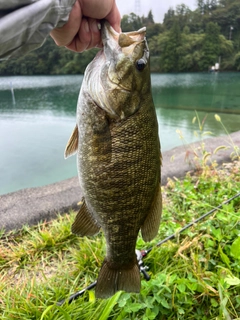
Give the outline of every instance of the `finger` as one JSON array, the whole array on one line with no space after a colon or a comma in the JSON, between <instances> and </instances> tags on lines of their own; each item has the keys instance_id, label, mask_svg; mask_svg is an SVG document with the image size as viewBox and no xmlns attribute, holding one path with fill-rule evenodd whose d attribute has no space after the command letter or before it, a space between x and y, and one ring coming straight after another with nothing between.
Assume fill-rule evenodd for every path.
<instances>
[{"instance_id":1,"label":"finger","mask_svg":"<svg viewBox=\"0 0 240 320\"><path fill-rule=\"evenodd\" d=\"M79 29L77 33L72 42L68 45L66 47L71 50L74 51L78 52L82 52L87 49L88 46L91 41L91 35L89 26L88 21L86 18L82 18L81 24Z\"/></svg>"},{"instance_id":2,"label":"finger","mask_svg":"<svg viewBox=\"0 0 240 320\"><path fill-rule=\"evenodd\" d=\"M115 0L112 9L108 15L107 14L106 19L115 30L116 31L120 33L121 32L121 28L120 26L121 22L121 18L120 13L116 5Z\"/></svg>"},{"instance_id":3,"label":"finger","mask_svg":"<svg viewBox=\"0 0 240 320\"><path fill-rule=\"evenodd\" d=\"M120 28L121 18L119 11L116 4L115 0L100 0L102 1L96 0L91 0L93 1L85 0L78 0L82 9L83 15L89 17L97 19L107 19L109 22L117 32L120 32Z\"/></svg>"},{"instance_id":4,"label":"finger","mask_svg":"<svg viewBox=\"0 0 240 320\"><path fill-rule=\"evenodd\" d=\"M66 47L71 50L73 51L80 52L96 47L100 47L102 46L101 35L100 31L98 27L98 21L95 19L91 19L83 18L78 32L77 34L71 43L67 46Z\"/></svg>"},{"instance_id":5,"label":"finger","mask_svg":"<svg viewBox=\"0 0 240 320\"><path fill-rule=\"evenodd\" d=\"M98 20L94 19L88 19L88 22L91 36L91 40L88 45L87 49L92 49L90 48L98 47L102 42L101 37L101 33L99 27L100 22Z\"/></svg>"},{"instance_id":6,"label":"finger","mask_svg":"<svg viewBox=\"0 0 240 320\"><path fill-rule=\"evenodd\" d=\"M82 14L80 5L78 1L76 1L70 13L68 21L63 27L52 30L50 34L53 39L58 46L65 46L72 42L75 36L79 29L81 22Z\"/></svg>"}]
</instances>

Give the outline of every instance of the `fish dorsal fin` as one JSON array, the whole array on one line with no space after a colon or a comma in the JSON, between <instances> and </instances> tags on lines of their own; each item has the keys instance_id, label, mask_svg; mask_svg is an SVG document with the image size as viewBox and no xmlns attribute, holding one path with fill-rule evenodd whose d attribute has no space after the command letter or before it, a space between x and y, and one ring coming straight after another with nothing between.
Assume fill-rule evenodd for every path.
<instances>
[{"instance_id":1,"label":"fish dorsal fin","mask_svg":"<svg viewBox=\"0 0 240 320\"><path fill-rule=\"evenodd\" d=\"M72 133L65 149L64 155L65 159L69 157L70 156L74 155L77 151L78 147L78 129L77 125L76 125Z\"/></svg>"},{"instance_id":2,"label":"fish dorsal fin","mask_svg":"<svg viewBox=\"0 0 240 320\"><path fill-rule=\"evenodd\" d=\"M150 241L157 235L159 228L162 211L162 201L161 188L160 183L154 199L151 209L146 218L142 226L141 225L141 230L142 236L144 241Z\"/></svg>"},{"instance_id":3,"label":"fish dorsal fin","mask_svg":"<svg viewBox=\"0 0 240 320\"><path fill-rule=\"evenodd\" d=\"M76 217L71 229L72 233L76 234L80 236L92 236L99 232L100 228L100 227L97 222L89 211L84 198L83 199L83 203Z\"/></svg>"}]
</instances>

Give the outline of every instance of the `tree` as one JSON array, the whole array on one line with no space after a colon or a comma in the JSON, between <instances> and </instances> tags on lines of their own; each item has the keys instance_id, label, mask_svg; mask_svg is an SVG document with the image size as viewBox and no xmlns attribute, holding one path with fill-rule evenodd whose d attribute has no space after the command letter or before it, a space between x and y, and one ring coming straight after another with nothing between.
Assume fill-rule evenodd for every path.
<instances>
[{"instance_id":1,"label":"tree","mask_svg":"<svg viewBox=\"0 0 240 320\"><path fill-rule=\"evenodd\" d=\"M166 27L167 30L168 28L168 30L172 28L174 22L175 14L175 10L171 7L170 7L167 12L164 16L164 18L163 22Z\"/></svg>"},{"instance_id":2,"label":"tree","mask_svg":"<svg viewBox=\"0 0 240 320\"><path fill-rule=\"evenodd\" d=\"M152 11L148 12L147 16L140 17L133 13L123 16L122 23L122 27L123 31L130 31L137 30L143 26L147 27L147 38L149 45L151 56L151 66L154 71L168 72L197 71L206 70L218 61L218 57L221 56L221 67L225 70L239 70L240 34L240 0L197 0L198 8L192 12L186 5L181 4L174 8L170 7L166 13L162 24L154 22ZM54 74L74 74L83 73L88 63L92 60L96 53L96 50L91 50L80 54L72 52L61 47L57 47L51 38L49 37L41 48L38 49L18 58L5 61L0 61L0 75L15 75Z\"/></svg>"},{"instance_id":3,"label":"tree","mask_svg":"<svg viewBox=\"0 0 240 320\"><path fill-rule=\"evenodd\" d=\"M155 36L164 31L164 28L162 24L158 23L154 23L154 24L147 27L147 30L146 35L148 40Z\"/></svg>"},{"instance_id":4,"label":"tree","mask_svg":"<svg viewBox=\"0 0 240 320\"><path fill-rule=\"evenodd\" d=\"M189 7L184 4L181 4L176 6L175 15L175 19L177 19L179 25L181 30L183 29L186 24L187 26L189 22L189 18L191 15L191 11Z\"/></svg>"},{"instance_id":5,"label":"tree","mask_svg":"<svg viewBox=\"0 0 240 320\"><path fill-rule=\"evenodd\" d=\"M210 3L211 8L212 12L214 9L215 11L218 5L218 1L216 0L211 0Z\"/></svg>"},{"instance_id":6,"label":"tree","mask_svg":"<svg viewBox=\"0 0 240 320\"><path fill-rule=\"evenodd\" d=\"M203 58L200 65L201 65L201 70L206 70L217 62L220 52L220 29L218 25L215 23L211 22L207 24L206 31L204 38L203 45Z\"/></svg>"},{"instance_id":7,"label":"tree","mask_svg":"<svg viewBox=\"0 0 240 320\"><path fill-rule=\"evenodd\" d=\"M179 54L178 50L181 45L181 33L179 25L177 21L175 21L169 33L169 36L166 43L165 42L165 47L161 56L161 62L163 71L168 72L178 72L179 70Z\"/></svg>"},{"instance_id":8,"label":"tree","mask_svg":"<svg viewBox=\"0 0 240 320\"><path fill-rule=\"evenodd\" d=\"M178 50L179 56L179 71L183 72L190 71L199 71L199 64L202 58L203 54L201 48L202 50L202 46L204 35L202 34L198 34L182 33L181 37L182 39L182 43Z\"/></svg>"},{"instance_id":9,"label":"tree","mask_svg":"<svg viewBox=\"0 0 240 320\"><path fill-rule=\"evenodd\" d=\"M205 14L209 14L211 10L210 0L206 0L204 8L204 12Z\"/></svg>"},{"instance_id":10,"label":"tree","mask_svg":"<svg viewBox=\"0 0 240 320\"><path fill-rule=\"evenodd\" d=\"M143 25L141 18L134 13L130 13L130 15L124 15L121 22L121 25L123 32L128 32L139 29L144 26Z\"/></svg>"},{"instance_id":11,"label":"tree","mask_svg":"<svg viewBox=\"0 0 240 320\"><path fill-rule=\"evenodd\" d=\"M240 71L240 52L239 52L235 55L234 60L234 64L237 70Z\"/></svg>"},{"instance_id":12,"label":"tree","mask_svg":"<svg viewBox=\"0 0 240 320\"><path fill-rule=\"evenodd\" d=\"M143 16L142 19L142 23L143 23L147 26L154 24L154 20L152 12L152 10L150 10L146 18Z\"/></svg>"},{"instance_id":13,"label":"tree","mask_svg":"<svg viewBox=\"0 0 240 320\"><path fill-rule=\"evenodd\" d=\"M232 30L231 39L233 40L236 36L237 38L238 34L237 30L240 30L240 3L238 0L233 2L226 7L218 6L216 10L213 11L212 16L211 18L212 22L216 22L220 27L220 31L228 40L230 36L230 28L234 28Z\"/></svg>"},{"instance_id":14,"label":"tree","mask_svg":"<svg viewBox=\"0 0 240 320\"><path fill-rule=\"evenodd\" d=\"M199 12L203 15L205 11L205 5L204 0L198 0L198 8Z\"/></svg>"},{"instance_id":15,"label":"tree","mask_svg":"<svg viewBox=\"0 0 240 320\"><path fill-rule=\"evenodd\" d=\"M148 14L147 18L150 24L153 23L154 23L153 14L152 15L152 10L150 10Z\"/></svg>"}]
</instances>

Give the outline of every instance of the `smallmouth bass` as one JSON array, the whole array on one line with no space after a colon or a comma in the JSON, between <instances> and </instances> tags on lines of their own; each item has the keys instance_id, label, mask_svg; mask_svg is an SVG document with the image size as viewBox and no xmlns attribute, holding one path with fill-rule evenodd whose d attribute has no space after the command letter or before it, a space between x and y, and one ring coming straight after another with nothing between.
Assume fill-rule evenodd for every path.
<instances>
[{"instance_id":1,"label":"smallmouth bass","mask_svg":"<svg viewBox=\"0 0 240 320\"><path fill-rule=\"evenodd\" d=\"M129 292L140 292L141 282L139 269L135 249L138 234L140 229L144 241L150 241L157 235L161 218L162 204L160 181L161 155L157 120L151 92L149 57L149 50L145 36L146 27L137 31L118 34L105 20L101 27L103 47L86 69L78 100L77 111L77 124L70 138L65 151L65 158L77 152L77 161L79 180L83 195L83 203L72 226L72 232L81 236L91 236L97 233L102 228L106 241L107 250L105 259L99 273L96 288L96 298L108 298L120 289Z\"/></svg>"}]
</instances>

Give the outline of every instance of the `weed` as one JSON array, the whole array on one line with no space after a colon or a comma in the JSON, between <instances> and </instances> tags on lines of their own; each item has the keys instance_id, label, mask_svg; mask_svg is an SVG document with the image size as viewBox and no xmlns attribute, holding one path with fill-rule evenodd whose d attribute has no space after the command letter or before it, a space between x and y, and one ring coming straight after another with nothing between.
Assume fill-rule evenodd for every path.
<instances>
[{"instance_id":1,"label":"weed","mask_svg":"<svg viewBox=\"0 0 240 320\"><path fill-rule=\"evenodd\" d=\"M193 135L200 141L196 145L192 144L188 146L190 148L186 148L186 154L185 159L190 163L198 170L203 170L208 169L210 165L212 168L216 168L217 164L215 160L213 160L213 156L217 154L219 151L228 149L232 147L232 151L230 155L232 160L239 160L240 156L240 152L239 147L235 145L231 137L223 123L219 115L215 114L215 120L220 123L227 136L227 145L223 145L219 146L213 151L209 151L206 147L204 139L208 136L212 136L214 134L210 131L205 131L204 128L208 114L201 120L199 117L197 112L195 110L195 115L192 121L193 125L197 122L197 130L194 130ZM185 147L187 143L181 131L181 130L178 129L176 130Z\"/></svg>"},{"instance_id":2,"label":"weed","mask_svg":"<svg viewBox=\"0 0 240 320\"><path fill-rule=\"evenodd\" d=\"M35 227L24 227L19 231L8 233L2 233L0 247L0 288L1 292L0 307L1 319L38 319L43 320L80 319L111 319L115 320L126 319L185 319L239 319L240 311L240 200L239 197L224 207L217 214L179 235L176 240L167 242L159 248L155 247L145 259L145 264L149 267L150 281L142 280L141 294L134 294L119 292L108 300L95 299L94 291L89 291L70 305L66 303L60 307L55 302L88 285L96 279L104 254L105 243L102 234L94 238L79 238L72 235L69 230L75 214L71 212L53 221L42 223ZM139 235L137 247L143 249L153 245L174 232L233 195L240 190L240 181L239 162L235 162L218 170L211 169L194 176L187 175L183 180L170 180L163 190L165 202L164 211L158 237L148 246Z\"/></svg>"},{"instance_id":3,"label":"weed","mask_svg":"<svg viewBox=\"0 0 240 320\"><path fill-rule=\"evenodd\" d=\"M78 238L70 233L75 214L71 212L50 222L44 222L34 227L24 226L20 231L0 232L0 313L3 320L19 319L54 320L122 320L139 319L148 320L152 319L167 320L227 320L240 318L240 197L235 199L209 218L193 226L180 235L178 230L240 191L239 149L235 148L235 160L217 169L215 165L207 166L207 157L203 143L201 147L202 157L198 164L202 168L193 175L187 174L183 180L169 180L166 186L162 187L164 203L164 210L158 236L149 244L144 243L140 235L137 242L137 249L153 248L144 260L145 264L149 267L150 281L142 280L141 294L132 294L124 292L118 292L112 297L106 300L95 299L94 290L85 292L78 300L58 306L56 302L85 287L95 280L101 266L105 250L105 242L102 233L93 238ZM175 240L166 242L160 247L154 247L156 243L173 233L177 234ZM204 126L205 118L202 122L196 115L201 135L205 137ZM221 119L215 116L219 123Z\"/></svg>"}]
</instances>

